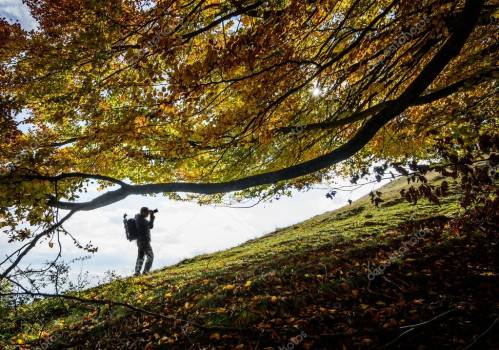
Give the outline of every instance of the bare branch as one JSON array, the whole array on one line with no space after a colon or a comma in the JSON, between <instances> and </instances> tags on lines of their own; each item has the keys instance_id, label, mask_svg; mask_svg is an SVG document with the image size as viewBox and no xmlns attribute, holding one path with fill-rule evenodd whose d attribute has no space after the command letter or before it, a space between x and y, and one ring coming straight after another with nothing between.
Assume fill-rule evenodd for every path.
<instances>
[{"instance_id":1,"label":"bare branch","mask_svg":"<svg viewBox=\"0 0 499 350\"><path fill-rule=\"evenodd\" d=\"M43 237L47 235L57 229L75 213L75 211L71 211L59 221L47 229L36 235L26 247L19 254L14 261L8 268L4 270L0 276L0 280L1 280L8 276L11 271L17 266L22 259L30 250L34 248L37 242Z\"/></svg>"}]
</instances>

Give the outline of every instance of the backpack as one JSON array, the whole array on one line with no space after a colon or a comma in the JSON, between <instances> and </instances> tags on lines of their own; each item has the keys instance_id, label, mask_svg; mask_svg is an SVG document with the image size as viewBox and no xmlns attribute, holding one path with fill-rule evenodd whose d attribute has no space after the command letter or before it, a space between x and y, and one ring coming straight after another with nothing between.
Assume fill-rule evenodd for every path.
<instances>
[{"instance_id":1,"label":"backpack","mask_svg":"<svg viewBox=\"0 0 499 350\"><path fill-rule=\"evenodd\" d=\"M132 241L137 239L139 234L137 228L135 219L127 219L127 214L124 214L124 219L123 221L125 229L126 237L129 241Z\"/></svg>"}]
</instances>

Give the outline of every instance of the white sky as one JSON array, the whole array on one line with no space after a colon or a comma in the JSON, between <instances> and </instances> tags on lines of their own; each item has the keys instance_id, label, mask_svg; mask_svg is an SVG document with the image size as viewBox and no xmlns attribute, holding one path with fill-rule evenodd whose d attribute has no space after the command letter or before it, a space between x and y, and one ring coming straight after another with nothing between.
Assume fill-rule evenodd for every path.
<instances>
[{"instance_id":1,"label":"white sky","mask_svg":"<svg viewBox=\"0 0 499 350\"><path fill-rule=\"evenodd\" d=\"M155 256L153 269L173 264L185 258L225 249L272 231L279 227L285 227L307 219L315 215L346 205L348 199L356 199L380 186L379 184L365 186L351 193L339 192L334 200L326 199L325 194L329 191L324 188L309 191L305 193L295 193L293 197L242 209L208 206L201 207L194 203L175 202L162 197L150 197L132 196L118 203L90 212L78 212L64 227L83 243L90 241L100 249L90 259L75 265L73 273L78 273L79 269L88 270L95 283L106 271L112 270L121 275L128 275L132 274L136 257L136 244L126 240L122 221L123 213L133 216L143 206L160 209L152 233L152 245ZM21 0L0 0L0 15L12 21L18 20L25 29L32 29L36 27L36 23L29 15ZM52 258L57 252L56 245L50 249L46 241L36 247L24 261L23 267L28 263L38 264ZM63 259L67 261L86 254L73 246L69 239L63 239ZM7 244L7 239L3 234L0 238L0 259L15 247ZM348 183L339 179L340 184ZM89 197L96 194L93 190Z\"/></svg>"}]
</instances>

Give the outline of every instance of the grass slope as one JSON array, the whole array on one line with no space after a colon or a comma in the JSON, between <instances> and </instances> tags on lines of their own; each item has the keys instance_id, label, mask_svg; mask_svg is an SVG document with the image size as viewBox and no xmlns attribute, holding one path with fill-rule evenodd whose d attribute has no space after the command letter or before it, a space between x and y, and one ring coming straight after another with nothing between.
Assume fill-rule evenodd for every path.
<instances>
[{"instance_id":1,"label":"grass slope","mask_svg":"<svg viewBox=\"0 0 499 350\"><path fill-rule=\"evenodd\" d=\"M458 210L454 197L449 197L438 206L423 202L413 205L400 200L397 194L406 181L398 180L383 188L385 202L377 209L365 198L341 209L314 217L302 223L285 228L228 250L199 256L142 277L122 279L76 294L80 298L118 301L153 312L151 314L106 302L100 304L54 299L38 301L19 310L16 315L4 316L4 348L15 348L7 344L23 343L19 348L62 349L293 349L373 349L384 345L393 349L461 349L490 326L498 314L497 237L485 237L478 232L460 234L452 233L447 222ZM480 348L498 344L497 331L491 330L476 344ZM377 269L380 275L368 275Z\"/></svg>"}]
</instances>

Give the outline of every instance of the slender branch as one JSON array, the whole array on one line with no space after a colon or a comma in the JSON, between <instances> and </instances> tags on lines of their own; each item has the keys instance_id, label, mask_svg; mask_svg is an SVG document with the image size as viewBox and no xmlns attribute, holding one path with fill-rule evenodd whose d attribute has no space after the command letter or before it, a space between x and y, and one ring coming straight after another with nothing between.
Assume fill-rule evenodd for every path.
<instances>
[{"instance_id":1,"label":"slender branch","mask_svg":"<svg viewBox=\"0 0 499 350\"><path fill-rule=\"evenodd\" d=\"M399 328L401 329L413 329L430 324L430 323L439 319L457 310L455 309L451 309L434 317L431 319L430 320L415 324L411 325L403 326Z\"/></svg>"},{"instance_id":2,"label":"slender branch","mask_svg":"<svg viewBox=\"0 0 499 350\"><path fill-rule=\"evenodd\" d=\"M0 280L4 279L19 263L22 259L30 250L34 248L36 244L41 238L57 229L75 213L75 211L71 211L59 221L47 229L36 235L26 247L24 250L19 253L19 254L10 266L4 270L0 276Z\"/></svg>"},{"instance_id":3,"label":"slender branch","mask_svg":"<svg viewBox=\"0 0 499 350\"><path fill-rule=\"evenodd\" d=\"M394 339L379 348L379 349L383 349L387 348L396 343L403 337L410 333L411 333L417 329L427 325L431 323L441 319L454 312L458 310L455 309L450 309L452 310L447 310L447 311L438 315L427 321L423 322L413 325L408 326L400 327L400 329L408 329L402 333Z\"/></svg>"},{"instance_id":4,"label":"slender branch","mask_svg":"<svg viewBox=\"0 0 499 350\"><path fill-rule=\"evenodd\" d=\"M75 142L79 140L81 140L81 138L75 137L63 141L51 143L46 146L47 147L55 147L55 148L64 146Z\"/></svg>"},{"instance_id":5,"label":"slender branch","mask_svg":"<svg viewBox=\"0 0 499 350\"><path fill-rule=\"evenodd\" d=\"M484 336L488 334L494 327L498 322L499 321L499 317L497 317L489 327L483 332L473 340L473 342L466 346L463 350L468 350L472 348L476 345L478 344L478 342L482 340Z\"/></svg>"}]
</instances>

